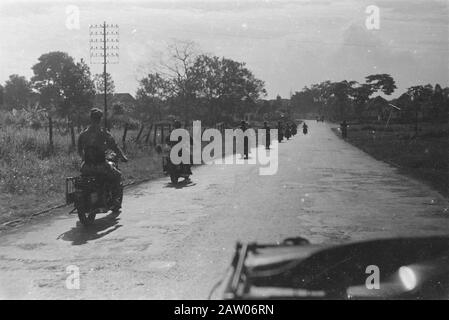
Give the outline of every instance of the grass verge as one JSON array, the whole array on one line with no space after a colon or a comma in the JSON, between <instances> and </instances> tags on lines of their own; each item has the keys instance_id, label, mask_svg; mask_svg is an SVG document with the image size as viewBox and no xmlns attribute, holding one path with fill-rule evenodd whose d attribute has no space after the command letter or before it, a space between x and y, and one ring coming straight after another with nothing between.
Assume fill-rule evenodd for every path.
<instances>
[{"instance_id":1,"label":"grass verge","mask_svg":"<svg viewBox=\"0 0 449 320\"><path fill-rule=\"evenodd\" d=\"M361 149L375 158L386 162L398 167L400 173L408 175L417 179L429 185L446 197L449 196L449 124L438 124L424 123L419 126L418 136L415 135L414 125L408 124L396 124L386 127L385 125L367 124L350 125L348 129L347 141L357 147ZM341 135L339 131L336 127L334 131L337 135Z\"/></svg>"}]
</instances>

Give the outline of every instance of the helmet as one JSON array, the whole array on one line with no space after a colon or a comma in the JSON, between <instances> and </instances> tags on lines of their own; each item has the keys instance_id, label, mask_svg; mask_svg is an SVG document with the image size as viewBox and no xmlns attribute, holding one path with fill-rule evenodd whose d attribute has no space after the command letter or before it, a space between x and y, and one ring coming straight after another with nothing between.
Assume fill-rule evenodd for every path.
<instances>
[{"instance_id":1,"label":"helmet","mask_svg":"<svg viewBox=\"0 0 449 320\"><path fill-rule=\"evenodd\" d=\"M90 112L90 118L93 120L98 121L102 118L103 114L103 113L100 109L96 108L92 108Z\"/></svg>"}]
</instances>

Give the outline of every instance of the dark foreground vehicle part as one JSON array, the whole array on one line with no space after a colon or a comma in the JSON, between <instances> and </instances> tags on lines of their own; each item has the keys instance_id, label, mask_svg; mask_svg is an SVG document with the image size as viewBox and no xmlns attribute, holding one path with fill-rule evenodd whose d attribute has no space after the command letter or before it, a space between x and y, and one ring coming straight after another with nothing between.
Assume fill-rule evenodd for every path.
<instances>
[{"instance_id":1,"label":"dark foreground vehicle part","mask_svg":"<svg viewBox=\"0 0 449 320\"><path fill-rule=\"evenodd\" d=\"M383 239L338 245L314 245L302 238L290 238L280 244L238 244L227 276L222 283L221 297L225 299L449 299L449 236L436 237Z\"/></svg>"}]
</instances>

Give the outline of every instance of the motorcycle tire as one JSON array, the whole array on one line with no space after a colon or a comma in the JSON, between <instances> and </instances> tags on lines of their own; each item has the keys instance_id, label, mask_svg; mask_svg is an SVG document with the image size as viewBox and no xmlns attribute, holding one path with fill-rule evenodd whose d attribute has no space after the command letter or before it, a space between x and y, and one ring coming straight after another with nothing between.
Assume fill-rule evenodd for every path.
<instances>
[{"instance_id":1,"label":"motorcycle tire","mask_svg":"<svg viewBox=\"0 0 449 320\"><path fill-rule=\"evenodd\" d=\"M120 206L122 205L123 197L124 188L122 184L120 186L120 191L119 200Z\"/></svg>"},{"instance_id":2,"label":"motorcycle tire","mask_svg":"<svg viewBox=\"0 0 449 320\"><path fill-rule=\"evenodd\" d=\"M92 225L95 220L96 214L97 213L91 213L81 209L77 209L79 220L84 226L87 226Z\"/></svg>"},{"instance_id":3,"label":"motorcycle tire","mask_svg":"<svg viewBox=\"0 0 449 320\"><path fill-rule=\"evenodd\" d=\"M173 184L177 184L178 182L178 178L179 178L177 174L175 173L170 173L170 179L172 183Z\"/></svg>"}]
</instances>

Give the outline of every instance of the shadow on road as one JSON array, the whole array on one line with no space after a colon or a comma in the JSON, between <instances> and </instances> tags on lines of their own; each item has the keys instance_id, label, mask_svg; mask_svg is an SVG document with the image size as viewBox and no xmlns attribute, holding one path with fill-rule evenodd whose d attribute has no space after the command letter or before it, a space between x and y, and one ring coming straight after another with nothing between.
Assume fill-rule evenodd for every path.
<instances>
[{"instance_id":1,"label":"shadow on road","mask_svg":"<svg viewBox=\"0 0 449 320\"><path fill-rule=\"evenodd\" d=\"M191 181L187 181L183 180L184 181L181 181L176 184L174 184L170 182L165 185L164 188L170 188L181 189L187 187L191 187L196 185L197 184Z\"/></svg>"},{"instance_id":2,"label":"shadow on road","mask_svg":"<svg viewBox=\"0 0 449 320\"><path fill-rule=\"evenodd\" d=\"M89 241L98 239L103 237L107 235L121 227L122 225L118 224L120 219L118 215L112 213L101 218L95 220L93 224L89 226L83 226L78 220L75 227L68 231L63 233L56 238L61 239L65 241L71 241L73 245L81 245L85 244Z\"/></svg>"}]
</instances>

